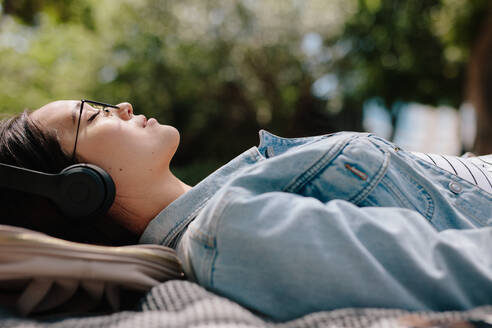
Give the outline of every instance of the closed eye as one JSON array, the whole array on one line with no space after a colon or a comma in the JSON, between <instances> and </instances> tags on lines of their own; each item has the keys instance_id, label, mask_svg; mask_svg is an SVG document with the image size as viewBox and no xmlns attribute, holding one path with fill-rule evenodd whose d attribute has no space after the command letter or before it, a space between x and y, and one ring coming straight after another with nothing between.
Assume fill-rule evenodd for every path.
<instances>
[{"instance_id":1,"label":"closed eye","mask_svg":"<svg viewBox=\"0 0 492 328\"><path fill-rule=\"evenodd\" d=\"M94 120L95 119L97 115L99 115L101 111L100 110L98 111L94 114L89 117L88 122L90 122Z\"/></svg>"}]
</instances>

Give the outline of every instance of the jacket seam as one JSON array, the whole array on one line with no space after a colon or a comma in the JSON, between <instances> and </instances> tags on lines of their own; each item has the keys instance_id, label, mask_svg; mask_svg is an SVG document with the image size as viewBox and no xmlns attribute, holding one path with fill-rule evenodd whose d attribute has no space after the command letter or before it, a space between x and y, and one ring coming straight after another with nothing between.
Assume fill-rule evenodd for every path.
<instances>
[{"instance_id":1,"label":"jacket seam","mask_svg":"<svg viewBox=\"0 0 492 328\"><path fill-rule=\"evenodd\" d=\"M370 192L372 192L377 185L379 183L380 183L389 166L389 156L388 152L382 150L383 154L384 154L384 158L383 162L381 166L378 170L378 172L371 180L367 186L362 189L359 193L347 201L354 203L356 206L368 196Z\"/></svg>"},{"instance_id":2,"label":"jacket seam","mask_svg":"<svg viewBox=\"0 0 492 328\"><path fill-rule=\"evenodd\" d=\"M234 197L229 197L229 195L234 194L242 194L239 192L233 189L229 189L222 197L224 200L222 205L218 210L217 208L216 217L217 217L215 226L210 227L214 234L213 242L213 246L211 249L213 253L210 262L210 266L208 274L208 279L210 287L214 287L214 275L216 266L216 262L218 255L217 238L214 236L218 236L218 227L221 226L221 223L225 216L224 213L229 205L230 201L228 201Z\"/></svg>"},{"instance_id":3,"label":"jacket seam","mask_svg":"<svg viewBox=\"0 0 492 328\"><path fill-rule=\"evenodd\" d=\"M167 246L169 242L170 242L176 237L177 233L182 230L183 226L185 226L191 222L196 216L199 211L204 207L211 197L209 196L202 201L193 212L184 219L174 226L170 231L162 240L161 244Z\"/></svg>"},{"instance_id":4,"label":"jacket seam","mask_svg":"<svg viewBox=\"0 0 492 328\"><path fill-rule=\"evenodd\" d=\"M340 141L334 145L322 155L322 157L313 164L303 173L299 177L295 178L282 189L282 191L294 193L301 189L310 181L316 176L318 175L320 171L336 158L339 153L353 140L359 136L351 136L347 138Z\"/></svg>"}]
</instances>

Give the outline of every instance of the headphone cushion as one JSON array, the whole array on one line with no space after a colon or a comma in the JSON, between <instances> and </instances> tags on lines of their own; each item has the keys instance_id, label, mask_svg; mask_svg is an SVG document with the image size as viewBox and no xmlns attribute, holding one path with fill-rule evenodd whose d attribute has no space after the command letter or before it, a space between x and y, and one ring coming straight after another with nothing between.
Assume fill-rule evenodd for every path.
<instances>
[{"instance_id":1,"label":"headphone cushion","mask_svg":"<svg viewBox=\"0 0 492 328\"><path fill-rule=\"evenodd\" d=\"M68 216L75 219L83 219L99 215L104 214L108 211L114 200L115 196L115 185L110 175L105 171L99 167L91 164L76 164L66 168L60 172L59 199L58 204L61 210Z\"/></svg>"}]
</instances>

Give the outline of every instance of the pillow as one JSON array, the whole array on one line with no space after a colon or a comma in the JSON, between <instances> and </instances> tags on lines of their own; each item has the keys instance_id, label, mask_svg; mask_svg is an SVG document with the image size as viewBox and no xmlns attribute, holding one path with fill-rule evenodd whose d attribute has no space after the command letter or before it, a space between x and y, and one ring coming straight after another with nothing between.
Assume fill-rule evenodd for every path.
<instances>
[{"instance_id":1,"label":"pillow","mask_svg":"<svg viewBox=\"0 0 492 328\"><path fill-rule=\"evenodd\" d=\"M119 310L130 295L138 296L161 282L171 279L182 279L184 275L174 250L160 245L136 245L116 247L85 244L66 241L37 232L12 226L0 225L0 304L16 309L22 315L52 313L77 313L108 308L114 311Z\"/></svg>"}]
</instances>

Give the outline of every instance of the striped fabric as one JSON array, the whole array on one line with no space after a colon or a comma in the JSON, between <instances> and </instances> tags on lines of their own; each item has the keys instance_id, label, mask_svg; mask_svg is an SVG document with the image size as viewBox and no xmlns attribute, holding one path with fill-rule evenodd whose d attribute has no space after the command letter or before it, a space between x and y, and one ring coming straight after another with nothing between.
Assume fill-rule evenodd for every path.
<instances>
[{"instance_id":1,"label":"striped fabric","mask_svg":"<svg viewBox=\"0 0 492 328\"><path fill-rule=\"evenodd\" d=\"M483 156L471 157L459 157L447 155L412 152L413 154L422 159L462 178L476 185L487 192L492 193L492 154Z\"/></svg>"}]
</instances>

